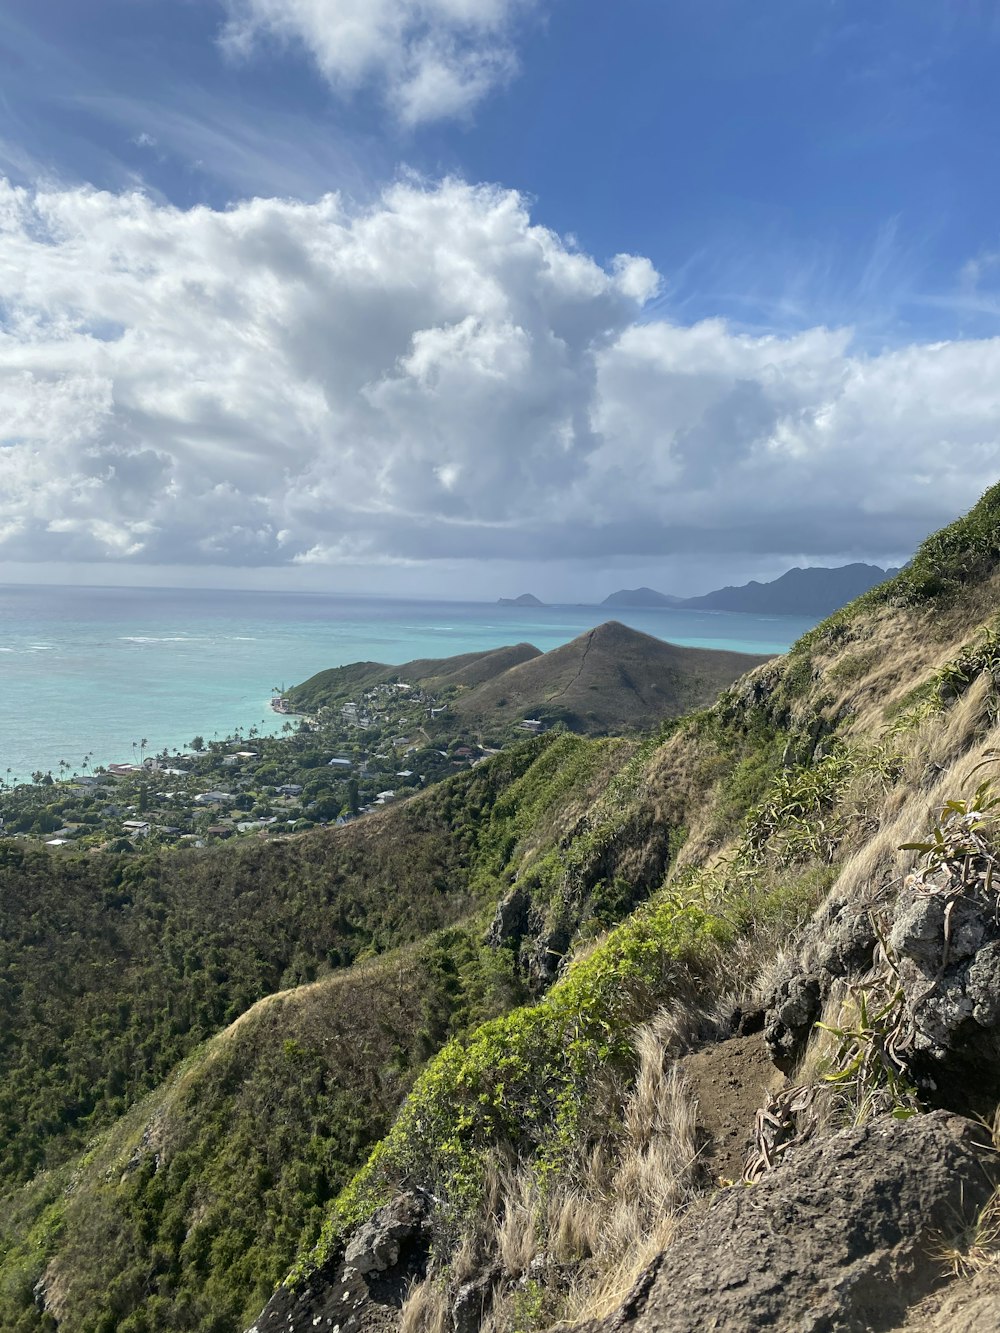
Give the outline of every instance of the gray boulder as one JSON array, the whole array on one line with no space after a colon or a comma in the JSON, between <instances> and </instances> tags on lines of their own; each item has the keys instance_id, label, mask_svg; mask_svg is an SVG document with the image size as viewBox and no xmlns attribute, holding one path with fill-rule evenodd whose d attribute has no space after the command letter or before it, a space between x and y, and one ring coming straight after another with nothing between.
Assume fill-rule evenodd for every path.
<instances>
[{"instance_id":1,"label":"gray boulder","mask_svg":"<svg viewBox=\"0 0 1000 1333\"><path fill-rule=\"evenodd\" d=\"M803 1146L758 1184L721 1191L707 1210L691 1215L676 1242L646 1274L616 1316L590 1326L590 1333L607 1333L624 1328L631 1333L748 1333L771 1328L801 1333L866 1333L890 1329L945 1276L941 1250L968 1228L991 1195L998 1170L994 1155L977 1124L942 1111L902 1121L886 1117Z\"/></svg>"}]
</instances>

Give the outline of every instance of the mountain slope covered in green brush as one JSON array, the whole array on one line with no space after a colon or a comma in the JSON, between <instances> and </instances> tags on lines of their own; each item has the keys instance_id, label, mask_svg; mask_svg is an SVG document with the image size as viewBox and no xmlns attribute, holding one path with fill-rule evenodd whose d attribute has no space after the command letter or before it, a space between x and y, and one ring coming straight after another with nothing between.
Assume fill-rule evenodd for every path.
<instances>
[{"instance_id":1,"label":"mountain slope covered in green brush","mask_svg":"<svg viewBox=\"0 0 1000 1333\"><path fill-rule=\"evenodd\" d=\"M716 1327L963 1328L956 1310L988 1311L996 1253L995 1159L983 1126L1000 1100L1000 932L993 872L1000 671L1000 486L964 518L928 540L907 568L809 632L785 657L757 665L707 707L620 740L552 733L531 739L375 818L277 846L124 864L112 857L59 861L7 845L2 879L0 1329L89 1332L322 1328L524 1332L570 1321L658 1330Z\"/></svg>"}]
</instances>

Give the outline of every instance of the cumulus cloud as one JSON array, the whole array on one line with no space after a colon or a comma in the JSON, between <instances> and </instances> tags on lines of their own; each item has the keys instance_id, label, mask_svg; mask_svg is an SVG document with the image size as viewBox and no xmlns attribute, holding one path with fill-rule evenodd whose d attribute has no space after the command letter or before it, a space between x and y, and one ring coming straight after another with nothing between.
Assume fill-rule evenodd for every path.
<instances>
[{"instance_id":1,"label":"cumulus cloud","mask_svg":"<svg viewBox=\"0 0 1000 1333\"><path fill-rule=\"evenodd\" d=\"M533 6L535 0L228 0L229 18L222 35L223 46L233 54L246 58L260 42L271 39L303 46L327 81L340 93L348 95L374 85L404 123L410 125L465 115L490 91L510 78L518 65L510 36L517 16Z\"/></svg>"},{"instance_id":2,"label":"cumulus cloud","mask_svg":"<svg viewBox=\"0 0 1000 1333\"><path fill-rule=\"evenodd\" d=\"M138 194L0 188L0 558L246 566L476 559L641 561L667 555L796 553L817 559L909 550L920 537L967 506L996 476L1000 462L1000 339L907 346L868 356L853 351L849 331L818 328L788 337L747 335L718 320L685 327L643 314L660 281L648 260L621 255L602 266L536 223L517 193L450 182L397 184L369 209L349 210L333 195L312 204L257 198L226 211L176 210Z\"/></svg>"}]
</instances>

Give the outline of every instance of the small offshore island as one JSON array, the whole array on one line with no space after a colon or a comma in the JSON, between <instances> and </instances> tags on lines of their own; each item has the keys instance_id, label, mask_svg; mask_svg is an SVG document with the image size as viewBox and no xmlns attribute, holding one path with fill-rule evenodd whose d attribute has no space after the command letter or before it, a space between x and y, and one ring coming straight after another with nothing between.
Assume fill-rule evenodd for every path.
<instances>
[{"instance_id":1,"label":"small offshore island","mask_svg":"<svg viewBox=\"0 0 1000 1333\"><path fill-rule=\"evenodd\" d=\"M367 661L325 671L272 698L272 709L288 717L279 736L262 735L256 726L217 740L194 736L188 749L147 754L147 740L133 742L134 760L75 772L64 761L58 774L35 771L32 783L0 787L0 836L40 840L53 849L127 851L164 845L199 846L236 837L273 837L357 819L475 764L528 735L558 728L594 736L646 726L701 705L763 658L744 653L677 647L611 621L546 654L529 644L391 666Z\"/></svg>"}]
</instances>

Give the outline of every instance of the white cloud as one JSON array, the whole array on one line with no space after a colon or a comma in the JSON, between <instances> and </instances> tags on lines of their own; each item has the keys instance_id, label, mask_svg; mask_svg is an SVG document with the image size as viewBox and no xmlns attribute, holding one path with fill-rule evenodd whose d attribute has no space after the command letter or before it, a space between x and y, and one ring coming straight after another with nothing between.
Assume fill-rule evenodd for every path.
<instances>
[{"instance_id":1,"label":"white cloud","mask_svg":"<svg viewBox=\"0 0 1000 1333\"><path fill-rule=\"evenodd\" d=\"M660 282L647 260L619 256L605 269L532 221L518 194L448 181L432 187L398 184L367 210L347 210L334 195L311 204L257 198L226 211L178 211L138 194L0 189L0 559L287 567L338 562L386 567L483 558L641 562L670 555L745 553L752 561L783 553L819 558L907 551L924 533L966 508L1000 468L1000 339L912 346L864 357L852 349L849 331L817 328L791 337L746 335L717 320L686 327L641 315Z\"/></svg>"},{"instance_id":2,"label":"white cloud","mask_svg":"<svg viewBox=\"0 0 1000 1333\"><path fill-rule=\"evenodd\" d=\"M262 40L273 39L302 45L327 81L340 93L348 96L367 86L375 86L404 123L411 125L467 114L482 98L513 75L517 65L511 34L518 15L534 6L535 0L227 0L230 17L222 33L223 46L232 54L246 58Z\"/></svg>"}]
</instances>

